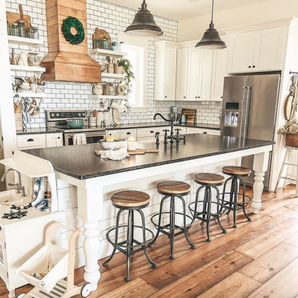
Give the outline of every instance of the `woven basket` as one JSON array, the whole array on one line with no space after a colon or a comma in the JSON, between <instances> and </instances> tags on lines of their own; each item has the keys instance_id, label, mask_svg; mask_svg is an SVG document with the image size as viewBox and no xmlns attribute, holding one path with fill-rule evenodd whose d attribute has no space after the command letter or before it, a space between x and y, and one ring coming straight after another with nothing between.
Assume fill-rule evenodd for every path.
<instances>
[{"instance_id":1,"label":"woven basket","mask_svg":"<svg viewBox=\"0 0 298 298\"><path fill-rule=\"evenodd\" d=\"M293 147L298 147L298 134L290 134L286 135L286 146Z\"/></svg>"}]
</instances>

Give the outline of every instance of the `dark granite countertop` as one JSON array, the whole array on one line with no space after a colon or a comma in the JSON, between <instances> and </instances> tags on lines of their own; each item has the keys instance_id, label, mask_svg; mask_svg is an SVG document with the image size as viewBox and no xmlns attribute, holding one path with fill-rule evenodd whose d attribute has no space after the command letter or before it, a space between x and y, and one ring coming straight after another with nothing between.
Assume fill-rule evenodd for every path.
<instances>
[{"instance_id":1,"label":"dark granite countertop","mask_svg":"<svg viewBox=\"0 0 298 298\"><path fill-rule=\"evenodd\" d=\"M118 125L114 127L98 127L98 130L103 130L103 129L107 130L128 129L133 129L151 127L158 127L167 126L170 124L166 122L149 122L147 123L125 124ZM35 128L37 129L17 130L16 133L18 135L33 134L54 133L60 132L62 131L56 128ZM220 129L219 125L210 124L196 123L192 124L186 123L188 124L177 124L174 126L179 127L184 127L201 128L218 130ZM80 132L78 128L78 133Z\"/></svg>"},{"instance_id":2,"label":"dark granite countertop","mask_svg":"<svg viewBox=\"0 0 298 298\"><path fill-rule=\"evenodd\" d=\"M99 143L83 145L59 147L51 148L26 150L27 153L49 160L52 164L56 171L80 179L86 179L139 169L179 162L232 152L274 144L274 142L248 139L240 139L233 137L199 134L191 134L186 136L186 143L180 142L177 147L175 142L172 147L169 143L165 146L163 142L159 144L159 153L148 153L144 155L139 155L131 156L120 161L115 161L98 157L94 153L94 149L102 149ZM155 143L139 143L138 148L155 148Z\"/></svg>"},{"instance_id":3,"label":"dark granite countertop","mask_svg":"<svg viewBox=\"0 0 298 298\"><path fill-rule=\"evenodd\" d=\"M22 130L17 130L16 133L18 135L35 134L39 134L54 133L58 133L62 132L62 131L56 128L36 128L32 129Z\"/></svg>"}]
</instances>

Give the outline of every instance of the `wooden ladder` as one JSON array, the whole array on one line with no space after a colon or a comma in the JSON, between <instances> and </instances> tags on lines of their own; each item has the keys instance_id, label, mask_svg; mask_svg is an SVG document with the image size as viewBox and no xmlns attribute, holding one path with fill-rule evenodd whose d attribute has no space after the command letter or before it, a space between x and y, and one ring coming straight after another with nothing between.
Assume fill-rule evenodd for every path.
<instances>
[{"instance_id":1,"label":"wooden ladder","mask_svg":"<svg viewBox=\"0 0 298 298\"><path fill-rule=\"evenodd\" d=\"M298 150L298 148L294 147L286 147L286 154L285 154L281 169L279 174L277 183L275 188L275 192L276 192L281 179L284 179L283 188L284 189L285 189L287 180L294 181L296 182L296 196L298 196L298 180L297 182L298 174L298 165L292 162L293 156L293 152L294 150ZM288 172L289 166L293 166L297 167L296 174L296 179L291 178L288 176ZM285 174L283 177L284 169L285 170ZM286 166L286 171L285 169Z\"/></svg>"}]
</instances>

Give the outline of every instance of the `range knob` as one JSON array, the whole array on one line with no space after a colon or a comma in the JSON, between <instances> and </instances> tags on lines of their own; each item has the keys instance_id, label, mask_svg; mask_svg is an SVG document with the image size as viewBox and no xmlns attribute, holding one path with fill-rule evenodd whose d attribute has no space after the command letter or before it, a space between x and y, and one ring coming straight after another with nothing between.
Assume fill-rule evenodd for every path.
<instances>
[{"instance_id":1,"label":"range knob","mask_svg":"<svg viewBox=\"0 0 298 298\"><path fill-rule=\"evenodd\" d=\"M79 117L81 117L81 113L80 112L76 115Z\"/></svg>"},{"instance_id":2,"label":"range knob","mask_svg":"<svg viewBox=\"0 0 298 298\"><path fill-rule=\"evenodd\" d=\"M56 113L56 118L59 118L59 113Z\"/></svg>"}]
</instances>

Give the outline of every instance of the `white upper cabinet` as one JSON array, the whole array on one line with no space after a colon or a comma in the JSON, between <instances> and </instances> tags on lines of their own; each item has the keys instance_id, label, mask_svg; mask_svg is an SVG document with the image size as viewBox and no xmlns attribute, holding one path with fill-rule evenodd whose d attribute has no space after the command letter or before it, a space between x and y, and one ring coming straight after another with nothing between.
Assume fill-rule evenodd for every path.
<instances>
[{"instance_id":1,"label":"white upper cabinet","mask_svg":"<svg viewBox=\"0 0 298 298\"><path fill-rule=\"evenodd\" d=\"M228 73L255 72L266 71L281 70L282 68L283 57L285 41L285 35L286 27L278 27L276 28L272 28L241 33L233 34L230 35L228 54Z\"/></svg>"},{"instance_id":2,"label":"white upper cabinet","mask_svg":"<svg viewBox=\"0 0 298 298\"><path fill-rule=\"evenodd\" d=\"M155 79L154 96L154 100L173 101L175 100L176 84L176 65L177 47L176 43L162 41L155 43Z\"/></svg>"},{"instance_id":3,"label":"white upper cabinet","mask_svg":"<svg viewBox=\"0 0 298 298\"><path fill-rule=\"evenodd\" d=\"M187 99L189 100L198 101L200 97L201 91L201 83L200 83L202 75L202 69L200 68L201 60L201 51L195 48L196 47L190 47L189 50L188 76L187 93Z\"/></svg>"},{"instance_id":4,"label":"white upper cabinet","mask_svg":"<svg viewBox=\"0 0 298 298\"><path fill-rule=\"evenodd\" d=\"M176 86L176 100L186 100L187 96L187 90L188 70L189 52L189 48L178 48L177 53L177 65Z\"/></svg>"},{"instance_id":5,"label":"white upper cabinet","mask_svg":"<svg viewBox=\"0 0 298 298\"><path fill-rule=\"evenodd\" d=\"M211 99L211 91L212 75L213 55L214 51L210 50L197 50L202 52L201 55L201 63L199 69L201 72L200 83L199 81L200 89L199 100L204 101L210 101Z\"/></svg>"},{"instance_id":6,"label":"white upper cabinet","mask_svg":"<svg viewBox=\"0 0 298 298\"><path fill-rule=\"evenodd\" d=\"M211 89L211 100L214 101L222 101L223 97L223 95L224 77L227 76L227 59L228 49L227 48L219 50L214 50L213 53L213 66L212 70Z\"/></svg>"}]
</instances>

